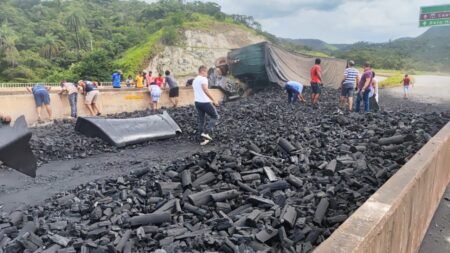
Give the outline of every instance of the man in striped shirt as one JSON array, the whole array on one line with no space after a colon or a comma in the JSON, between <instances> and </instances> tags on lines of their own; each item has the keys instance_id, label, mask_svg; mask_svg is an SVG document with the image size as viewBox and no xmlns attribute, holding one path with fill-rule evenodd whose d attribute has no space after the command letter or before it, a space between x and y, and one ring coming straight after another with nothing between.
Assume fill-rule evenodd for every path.
<instances>
[{"instance_id":1,"label":"man in striped shirt","mask_svg":"<svg viewBox=\"0 0 450 253\"><path fill-rule=\"evenodd\" d=\"M344 73L344 77L341 84L341 94L339 106L342 109L344 109L346 98L348 101L349 111L352 111L353 107L353 99L355 87L356 85L359 81L359 74L358 70L353 66L355 65L354 61L349 61L348 64L348 68L345 69Z\"/></svg>"}]
</instances>

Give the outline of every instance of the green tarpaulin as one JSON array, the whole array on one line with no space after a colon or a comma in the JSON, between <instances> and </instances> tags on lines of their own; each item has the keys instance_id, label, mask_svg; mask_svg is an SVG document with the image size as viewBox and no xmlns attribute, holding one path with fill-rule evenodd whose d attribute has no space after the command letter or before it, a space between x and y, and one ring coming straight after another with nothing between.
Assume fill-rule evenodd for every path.
<instances>
[{"instance_id":1,"label":"green tarpaulin","mask_svg":"<svg viewBox=\"0 0 450 253\"><path fill-rule=\"evenodd\" d=\"M230 65L232 75L247 82L251 86L255 88L263 87L272 83L276 83L282 86L289 80L298 81L305 85L309 85L310 81L310 70L313 65L316 58L307 55L288 51L267 42L260 43L233 50L228 54L228 58ZM325 86L339 87L346 65L346 60L331 58L321 58L322 62L321 65L322 69L323 83Z\"/></svg>"}]
</instances>

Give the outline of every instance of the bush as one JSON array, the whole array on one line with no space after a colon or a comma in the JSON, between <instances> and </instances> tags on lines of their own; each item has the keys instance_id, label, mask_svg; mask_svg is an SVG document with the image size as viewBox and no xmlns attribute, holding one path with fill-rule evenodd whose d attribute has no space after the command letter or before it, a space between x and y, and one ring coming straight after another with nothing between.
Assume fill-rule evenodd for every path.
<instances>
[{"instance_id":1,"label":"bush","mask_svg":"<svg viewBox=\"0 0 450 253\"><path fill-rule=\"evenodd\" d=\"M162 43L169 46L174 45L178 42L179 38L178 30L177 29L173 27L169 27L169 28L164 29L161 40Z\"/></svg>"},{"instance_id":2,"label":"bush","mask_svg":"<svg viewBox=\"0 0 450 253\"><path fill-rule=\"evenodd\" d=\"M76 64L71 68L71 72L74 73L74 77L77 79L95 80L99 80L103 81L110 80L112 71L114 73L111 56L103 49L97 49L87 54L80 62Z\"/></svg>"}]
</instances>

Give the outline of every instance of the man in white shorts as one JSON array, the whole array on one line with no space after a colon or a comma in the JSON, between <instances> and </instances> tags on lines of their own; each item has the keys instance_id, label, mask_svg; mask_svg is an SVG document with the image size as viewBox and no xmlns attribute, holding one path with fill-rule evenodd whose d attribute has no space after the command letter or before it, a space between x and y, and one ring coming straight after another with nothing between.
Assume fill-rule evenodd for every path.
<instances>
[{"instance_id":1,"label":"man in white shorts","mask_svg":"<svg viewBox=\"0 0 450 253\"><path fill-rule=\"evenodd\" d=\"M205 145L212 141L212 137L210 135L219 117L219 116L215 107L220 105L216 102L210 93L208 88L207 69L205 66L200 66L198 70L199 74L194 80L192 85L194 90L195 104L198 116L198 131L203 140L199 145ZM205 117L207 114L209 117L209 123L205 128Z\"/></svg>"},{"instance_id":2,"label":"man in white shorts","mask_svg":"<svg viewBox=\"0 0 450 253\"><path fill-rule=\"evenodd\" d=\"M161 88L154 82L150 84L148 89L149 89L150 94L151 98L151 107L153 112L157 112L156 111L158 108L158 103L160 99L161 93Z\"/></svg>"},{"instance_id":3,"label":"man in white shorts","mask_svg":"<svg viewBox=\"0 0 450 253\"><path fill-rule=\"evenodd\" d=\"M90 81L84 81L80 80L79 82L79 86L82 90L82 91L85 96L85 104L93 117L94 115L100 116L101 114L99 109L97 106L97 102L99 95L100 94L98 89L94 83Z\"/></svg>"}]
</instances>

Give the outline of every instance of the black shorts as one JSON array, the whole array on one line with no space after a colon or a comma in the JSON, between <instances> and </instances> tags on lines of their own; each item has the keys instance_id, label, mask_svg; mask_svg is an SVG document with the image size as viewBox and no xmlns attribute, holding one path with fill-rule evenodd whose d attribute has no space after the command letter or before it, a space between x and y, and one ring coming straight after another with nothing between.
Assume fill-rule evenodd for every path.
<instances>
[{"instance_id":1,"label":"black shorts","mask_svg":"<svg viewBox=\"0 0 450 253\"><path fill-rule=\"evenodd\" d=\"M354 95L354 88L352 87L342 87L341 90L341 96L343 97L347 97L347 98L355 96Z\"/></svg>"},{"instance_id":2,"label":"black shorts","mask_svg":"<svg viewBox=\"0 0 450 253\"><path fill-rule=\"evenodd\" d=\"M169 97L171 98L180 96L179 95L179 87L174 87L173 89L172 87L169 91Z\"/></svg>"},{"instance_id":3,"label":"black shorts","mask_svg":"<svg viewBox=\"0 0 450 253\"><path fill-rule=\"evenodd\" d=\"M319 83L315 83L311 82L312 93L315 94L321 94L321 84Z\"/></svg>"}]
</instances>

